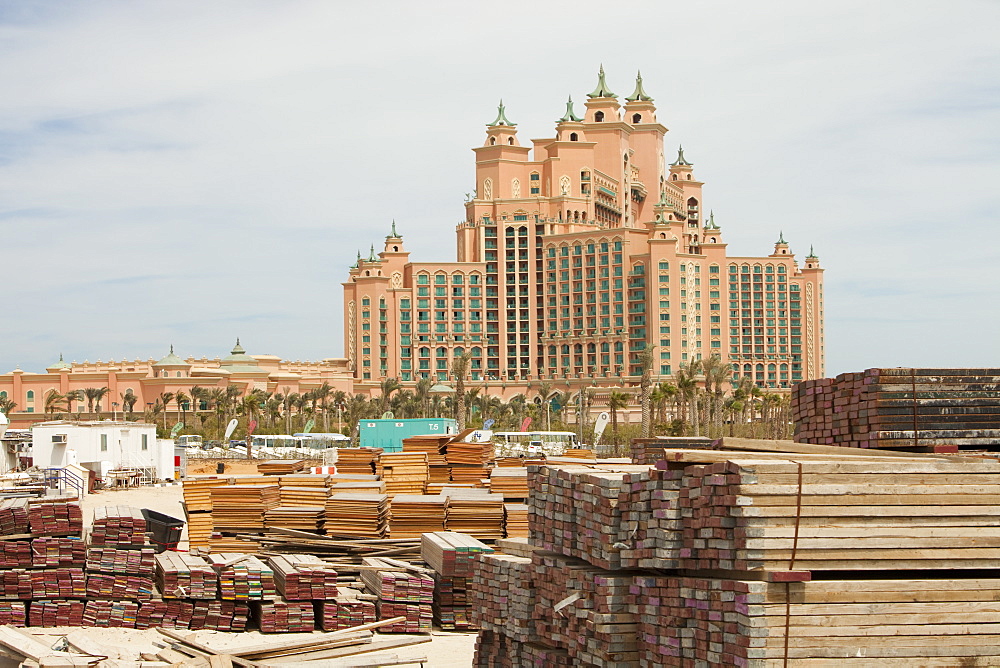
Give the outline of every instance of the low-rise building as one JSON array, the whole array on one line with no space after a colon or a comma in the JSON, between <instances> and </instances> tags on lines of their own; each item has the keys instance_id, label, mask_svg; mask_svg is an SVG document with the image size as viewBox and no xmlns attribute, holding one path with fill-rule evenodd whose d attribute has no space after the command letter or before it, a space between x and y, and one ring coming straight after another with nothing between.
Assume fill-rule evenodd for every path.
<instances>
[{"instance_id":1,"label":"low-rise building","mask_svg":"<svg viewBox=\"0 0 1000 668\"><path fill-rule=\"evenodd\" d=\"M133 422L111 421L90 422L85 421L54 421L35 424L32 428L32 452L34 464L41 468L60 468L78 464L108 482L116 478L115 471L144 471L148 478L173 479L175 473L173 440L156 438L156 425Z\"/></svg>"}]
</instances>

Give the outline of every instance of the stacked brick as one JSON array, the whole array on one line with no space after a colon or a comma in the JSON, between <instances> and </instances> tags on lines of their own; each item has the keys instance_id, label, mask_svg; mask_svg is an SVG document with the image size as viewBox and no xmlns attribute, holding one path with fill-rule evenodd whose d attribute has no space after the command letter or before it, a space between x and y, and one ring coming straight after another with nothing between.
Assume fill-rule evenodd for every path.
<instances>
[{"instance_id":1,"label":"stacked brick","mask_svg":"<svg viewBox=\"0 0 1000 668\"><path fill-rule=\"evenodd\" d=\"M1000 369L871 368L861 372L842 374L836 377L806 381L793 386L791 416L795 424L795 440L799 442L864 448L971 449L991 449L1000 444Z\"/></svg>"}]
</instances>

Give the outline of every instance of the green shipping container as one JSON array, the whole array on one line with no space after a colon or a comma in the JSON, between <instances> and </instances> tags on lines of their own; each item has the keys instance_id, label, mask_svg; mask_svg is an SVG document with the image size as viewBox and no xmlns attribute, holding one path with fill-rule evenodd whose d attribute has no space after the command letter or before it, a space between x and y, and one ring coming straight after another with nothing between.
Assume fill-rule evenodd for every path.
<instances>
[{"instance_id":1,"label":"green shipping container","mask_svg":"<svg viewBox=\"0 0 1000 668\"><path fill-rule=\"evenodd\" d=\"M402 440L411 436L422 435L457 434L457 423L454 419L446 418L417 418L413 419L364 419L359 421L359 438L361 447L381 448L386 452L397 452L402 451Z\"/></svg>"}]
</instances>

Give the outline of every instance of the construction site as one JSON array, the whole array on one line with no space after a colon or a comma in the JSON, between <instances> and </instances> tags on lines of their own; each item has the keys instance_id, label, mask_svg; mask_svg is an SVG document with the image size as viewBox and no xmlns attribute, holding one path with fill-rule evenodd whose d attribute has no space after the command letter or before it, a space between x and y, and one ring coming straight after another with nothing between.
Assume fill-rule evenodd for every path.
<instances>
[{"instance_id":1,"label":"construction site","mask_svg":"<svg viewBox=\"0 0 1000 668\"><path fill-rule=\"evenodd\" d=\"M470 432L402 437L398 453L378 448L338 448L335 466L303 460L246 460L228 470L190 474L177 484L77 494L6 489L0 510L0 652L15 666L274 666L300 663L313 668L404 665L502 667L546 666L935 667L1000 666L1000 369L886 368L799 383L791 389L794 440L654 436L633 440L628 458L600 459L587 446L528 457L498 456L492 443L473 440Z\"/></svg>"}]
</instances>

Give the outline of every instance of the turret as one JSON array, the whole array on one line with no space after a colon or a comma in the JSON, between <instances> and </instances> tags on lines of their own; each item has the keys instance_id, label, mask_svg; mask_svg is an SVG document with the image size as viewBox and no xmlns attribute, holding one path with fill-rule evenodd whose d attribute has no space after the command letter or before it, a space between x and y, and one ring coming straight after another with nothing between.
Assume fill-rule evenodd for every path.
<instances>
[{"instance_id":1,"label":"turret","mask_svg":"<svg viewBox=\"0 0 1000 668\"><path fill-rule=\"evenodd\" d=\"M809 254L806 258L805 266L804 270L822 270L818 256L815 254L813 246L811 244Z\"/></svg>"},{"instance_id":2,"label":"turret","mask_svg":"<svg viewBox=\"0 0 1000 668\"><path fill-rule=\"evenodd\" d=\"M585 141L583 119L575 114L572 97L570 96L567 101L564 115L556 121L557 141Z\"/></svg>"},{"instance_id":3,"label":"turret","mask_svg":"<svg viewBox=\"0 0 1000 668\"><path fill-rule=\"evenodd\" d=\"M505 111L505 106L501 99L498 106L498 110L496 118L487 125L487 136L484 146L519 146L516 130L516 124L511 122L506 118Z\"/></svg>"},{"instance_id":4,"label":"turret","mask_svg":"<svg viewBox=\"0 0 1000 668\"><path fill-rule=\"evenodd\" d=\"M779 238L775 243L773 252L769 257L785 257L795 255L790 251L790 247L783 237L783 232L779 232Z\"/></svg>"},{"instance_id":5,"label":"turret","mask_svg":"<svg viewBox=\"0 0 1000 668\"><path fill-rule=\"evenodd\" d=\"M590 99L586 102L587 111L585 120L592 123L609 122L616 122L620 120L618 113L620 106L616 99L617 95L612 93L605 80L605 73L602 64L599 71L597 87L586 96Z\"/></svg>"},{"instance_id":6,"label":"turret","mask_svg":"<svg viewBox=\"0 0 1000 668\"><path fill-rule=\"evenodd\" d=\"M626 98L626 104L624 108L625 114L624 120L633 125L656 123L655 111L656 109L652 98L644 91L642 80L641 73L637 73L635 89L631 95Z\"/></svg>"}]
</instances>

